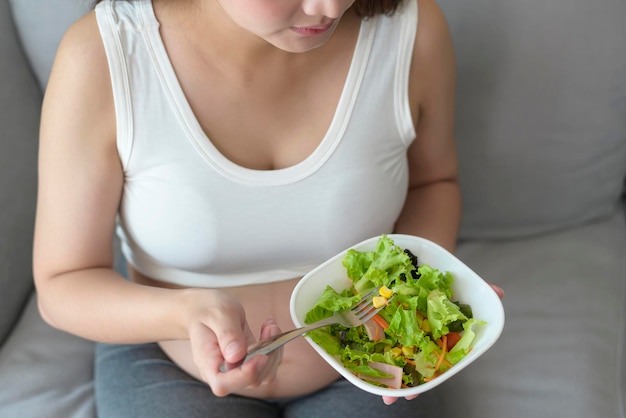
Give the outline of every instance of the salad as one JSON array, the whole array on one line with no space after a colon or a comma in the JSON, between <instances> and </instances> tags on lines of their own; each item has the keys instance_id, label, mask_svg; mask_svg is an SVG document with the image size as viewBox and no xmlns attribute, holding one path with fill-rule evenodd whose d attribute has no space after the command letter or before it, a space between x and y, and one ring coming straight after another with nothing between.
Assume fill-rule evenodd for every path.
<instances>
[{"instance_id":1,"label":"salad","mask_svg":"<svg viewBox=\"0 0 626 418\"><path fill-rule=\"evenodd\" d=\"M474 326L483 326L486 322L473 318L471 307L455 300L452 284L454 279L451 273L443 272L418 262L418 258L408 250L396 246L392 239L383 234L378 241L374 251L348 250L342 262L352 283L349 288L339 291L327 286L313 308L306 313L305 322L311 323L330 316L335 312L350 308L361 300L362 296L377 287L379 293L372 304L384 307L373 319L358 327L348 328L338 325L332 325L309 332L308 336L359 378L378 386L393 388L405 388L417 386L433 379L452 367L470 352L475 337Z\"/></svg>"}]
</instances>

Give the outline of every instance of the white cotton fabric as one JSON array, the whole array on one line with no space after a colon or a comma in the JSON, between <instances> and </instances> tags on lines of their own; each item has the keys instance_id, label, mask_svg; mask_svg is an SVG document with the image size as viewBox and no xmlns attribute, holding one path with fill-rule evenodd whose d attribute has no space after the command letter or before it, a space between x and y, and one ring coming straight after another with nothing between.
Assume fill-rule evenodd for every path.
<instances>
[{"instance_id":1,"label":"white cotton fabric","mask_svg":"<svg viewBox=\"0 0 626 418\"><path fill-rule=\"evenodd\" d=\"M196 119L177 79L159 34L159 25L149 0L134 1L104 1L97 6L96 13L110 66L118 128L118 150L126 176L118 230L125 256L130 264L145 275L163 281L186 286L223 287L272 282L298 277L348 246L378 234L391 232L406 197L408 178L406 151L415 136L408 103L408 75L417 25L417 4L413 0L392 17L383 16L363 21L345 85L328 131L314 152L298 164L282 169L262 171L245 168L230 161L214 147Z\"/></svg>"}]
</instances>

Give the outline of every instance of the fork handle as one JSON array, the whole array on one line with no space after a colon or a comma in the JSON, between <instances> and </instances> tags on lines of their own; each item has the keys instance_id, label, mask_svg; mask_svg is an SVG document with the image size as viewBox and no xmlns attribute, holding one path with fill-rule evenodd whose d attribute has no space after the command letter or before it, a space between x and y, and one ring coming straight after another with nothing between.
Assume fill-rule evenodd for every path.
<instances>
[{"instance_id":1,"label":"fork handle","mask_svg":"<svg viewBox=\"0 0 626 418\"><path fill-rule=\"evenodd\" d=\"M257 342L248 347L248 351L245 357L241 360L239 362L233 363L222 362L219 368L220 372L225 372L238 367L253 357L260 355L268 354L299 336L307 332L335 323L337 322L330 318L315 322L315 323L288 331Z\"/></svg>"}]
</instances>

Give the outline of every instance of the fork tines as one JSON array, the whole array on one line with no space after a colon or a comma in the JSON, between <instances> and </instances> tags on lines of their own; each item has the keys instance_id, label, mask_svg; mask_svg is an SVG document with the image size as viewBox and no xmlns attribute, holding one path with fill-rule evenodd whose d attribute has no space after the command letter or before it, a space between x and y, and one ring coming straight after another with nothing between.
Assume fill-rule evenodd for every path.
<instances>
[{"instance_id":1,"label":"fork tines","mask_svg":"<svg viewBox=\"0 0 626 418\"><path fill-rule=\"evenodd\" d=\"M375 308L373 304L373 298L379 294L379 288L375 288L363 297L352 309L355 314L359 317L363 317L367 315L372 315L376 313L379 309Z\"/></svg>"}]
</instances>

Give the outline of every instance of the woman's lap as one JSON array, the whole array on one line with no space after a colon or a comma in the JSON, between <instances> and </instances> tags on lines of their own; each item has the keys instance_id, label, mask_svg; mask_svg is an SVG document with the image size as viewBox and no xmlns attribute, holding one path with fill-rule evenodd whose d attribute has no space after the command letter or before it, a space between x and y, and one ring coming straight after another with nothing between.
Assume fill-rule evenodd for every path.
<instances>
[{"instance_id":1,"label":"woman's lap","mask_svg":"<svg viewBox=\"0 0 626 418\"><path fill-rule=\"evenodd\" d=\"M386 406L379 396L368 394L342 379L319 391L303 397L268 401L237 396L215 397L207 385L195 379L183 371L166 356L157 344L127 345L116 345L98 344L96 352L96 370L95 374L97 410L99 418L149 417L153 418L236 417L247 416L263 418L268 417L302 418L343 416L376 417L436 417L436 392L429 392L412 401L398 400L394 405Z\"/></svg>"},{"instance_id":2,"label":"woman's lap","mask_svg":"<svg viewBox=\"0 0 626 418\"><path fill-rule=\"evenodd\" d=\"M307 396L299 398L284 405L282 417L289 418L351 417L368 418L390 418L395 417L410 418L419 417L438 418L436 392L431 392L421 395L415 400L408 401L401 398L392 405L385 405L380 396L370 394L359 389L346 380L340 379L331 385L319 391Z\"/></svg>"}]
</instances>

